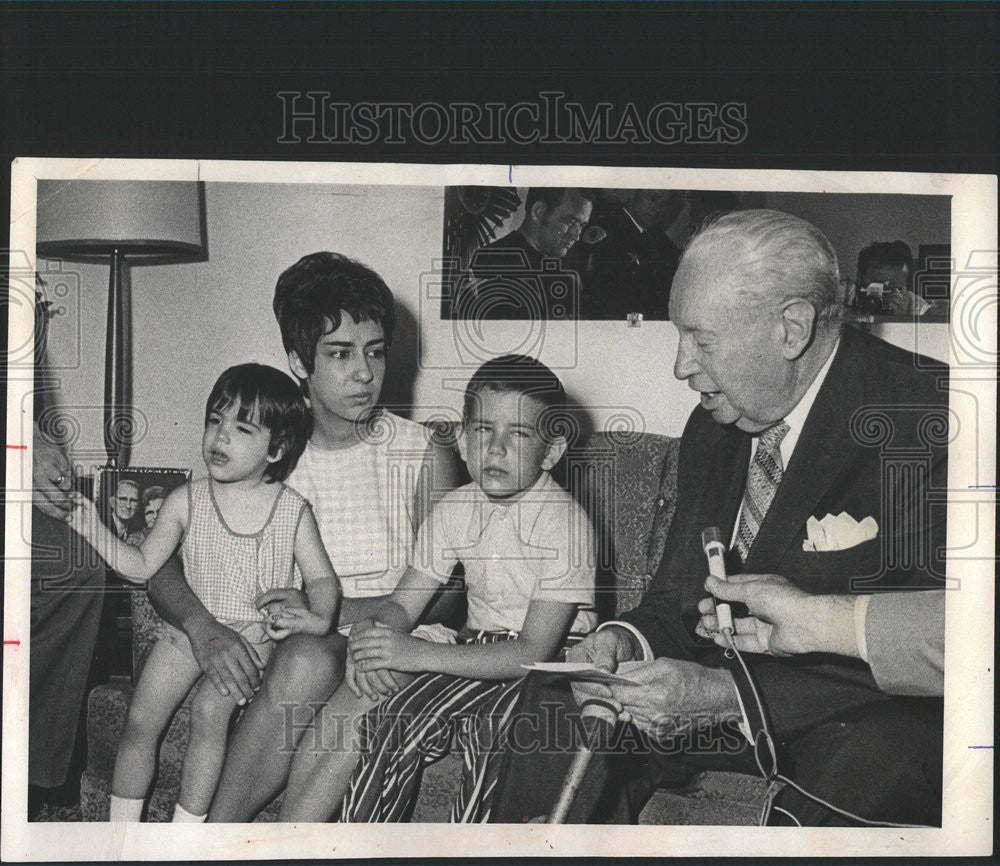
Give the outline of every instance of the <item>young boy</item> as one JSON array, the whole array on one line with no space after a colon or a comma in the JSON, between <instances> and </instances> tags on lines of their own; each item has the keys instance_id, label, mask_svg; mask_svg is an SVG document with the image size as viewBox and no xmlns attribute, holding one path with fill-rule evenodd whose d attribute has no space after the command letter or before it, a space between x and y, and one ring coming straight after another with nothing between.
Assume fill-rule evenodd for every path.
<instances>
[{"instance_id":1,"label":"young boy","mask_svg":"<svg viewBox=\"0 0 1000 866\"><path fill-rule=\"evenodd\" d=\"M422 767L448 752L454 722L465 755L463 787L452 811L452 821L487 821L500 753L482 747L480 725L505 724L527 664L552 658L570 633L586 633L596 624L592 529L582 508L548 475L568 445L557 431L565 395L560 381L544 364L521 355L508 355L485 363L471 378L466 391L460 451L474 481L444 497L417 535L418 560L370 622L356 624L349 641L348 682L354 689L366 689L364 678L379 670L425 672L364 718L362 755L344 802L342 818L348 821L398 821L407 819L418 794ZM433 644L414 639L407 633L458 561L464 563L469 615L456 645Z\"/></svg>"},{"instance_id":2,"label":"young boy","mask_svg":"<svg viewBox=\"0 0 1000 866\"><path fill-rule=\"evenodd\" d=\"M313 434L287 484L311 501L325 549L339 576L343 593L339 625L370 615L382 597L391 592L411 561L416 531L430 509L434 495L455 487L448 456L429 444L429 431L378 406L395 319L393 295L379 275L361 263L333 252L318 252L303 257L278 277L273 304L291 370L303 388L313 416ZM234 730L219 786L209 814L209 821L249 822L287 784L281 820L326 820L339 801L328 792L323 749L310 749L323 729L333 730L335 725L309 727L313 711L333 693L343 677L346 640L336 635L322 638L296 634L279 645L270 662L267 677ZM186 631L200 663L230 636L183 587L178 594L176 575L168 575L170 598L160 574L150 589L161 613ZM274 625L306 603L293 589L265 593L257 602L281 608ZM230 670L251 668L256 662L237 644L219 663ZM397 685L386 675L378 680L384 694ZM301 739L308 747L293 749Z\"/></svg>"}]
</instances>

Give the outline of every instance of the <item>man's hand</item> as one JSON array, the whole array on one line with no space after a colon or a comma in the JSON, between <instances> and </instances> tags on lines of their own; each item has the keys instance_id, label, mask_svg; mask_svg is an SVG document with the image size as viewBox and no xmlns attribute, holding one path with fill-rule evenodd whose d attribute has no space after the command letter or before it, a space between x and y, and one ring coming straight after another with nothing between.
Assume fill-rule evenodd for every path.
<instances>
[{"instance_id":1,"label":"man's hand","mask_svg":"<svg viewBox=\"0 0 1000 866\"><path fill-rule=\"evenodd\" d=\"M212 617L206 616L202 621L188 627L187 633L196 661L203 672L220 694L225 695L233 694L239 696L237 701L241 706L251 700L261 681L259 672L264 666L250 642L237 632L219 623Z\"/></svg>"},{"instance_id":2,"label":"man's hand","mask_svg":"<svg viewBox=\"0 0 1000 866\"><path fill-rule=\"evenodd\" d=\"M590 634L567 651L567 662L588 662L596 667L611 673L616 672L620 663L635 660L636 654L632 638L628 630L615 626L609 626Z\"/></svg>"},{"instance_id":3,"label":"man's hand","mask_svg":"<svg viewBox=\"0 0 1000 866\"><path fill-rule=\"evenodd\" d=\"M883 303L886 314L902 316L913 316L919 306L919 299L912 291L904 289L900 289L883 293Z\"/></svg>"},{"instance_id":4,"label":"man's hand","mask_svg":"<svg viewBox=\"0 0 1000 866\"><path fill-rule=\"evenodd\" d=\"M846 596L813 596L795 586L782 576L773 574L736 574L723 581L711 576L706 580L705 589L720 600L744 602L752 616L734 619L734 643L740 651L758 652L781 656L811 652L828 652L846 655L857 655L853 615L854 598ZM719 632L712 599L704 599L698 604L702 616L696 630L721 646L729 647L728 640Z\"/></svg>"},{"instance_id":5,"label":"man's hand","mask_svg":"<svg viewBox=\"0 0 1000 866\"><path fill-rule=\"evenodd\" d=\"M49 517L58 520L65 520L72 507L72 503L69 494L73 486L73 471L65 450L47 440L35 427L32 448L33 504Z\"/></svg>"},{"instance_id":6,"label":"man's hand","mask_svg":"<svg viewBox=\"0 0 1000 866\"><path fill-rule=\"evenodd\" d=\"M619 673L636 681L636 685L615 684L610 687L611 696L622 720L631 722L656 740L665 740L679 731L687 729L695 718L709 718L714 725L740 712L735 685L731 674L723 669L708 668L694 662L662 658L647 662L625 662L619 668ZM592 688L591 684L580 684L581 688Z\"/></svg>"}]
</instances>

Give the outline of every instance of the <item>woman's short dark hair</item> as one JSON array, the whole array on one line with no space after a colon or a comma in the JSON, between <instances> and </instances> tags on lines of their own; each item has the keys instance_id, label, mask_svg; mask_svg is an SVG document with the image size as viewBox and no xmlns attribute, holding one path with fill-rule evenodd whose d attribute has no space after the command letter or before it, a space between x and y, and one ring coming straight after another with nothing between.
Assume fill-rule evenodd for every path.
<instances>
[{"instance_id":1,"label":"woman's short dark hair","mask_svg":"<svg viewBox=\"0 0 1000 866\"><path fill-rule=\"evenodd\" d=\"M394 296L381 277L366 265L334 252L317 252L304 257L283 272L277 281L273 303L274 312L279 324L286 353L294 351L308 373L313 373L317 343L324 335L340 327L343 313L349 314L355 322L372 321L382 326L387 346L391 343L395 322Z\"/></svg>"},{"instance_id":2,"label":"woman's short dark hair","mask_svg":"<svg viewBox=\"0 0 1000 866\"><path fill-rule=\"evenodd\" d=\"M284 481L292 471L304 450L312 431L312 418L299 387L291 377L275 368L254 363L248 363L229 368L217 380L206 403L205 423L213 412L223 412L234 405L238 406L237 416L239 420L256 423L270 430L269 455L273 456L282 450L281 458L268 466L264 474L267 481Z\"/></svg>"}]
</instances>

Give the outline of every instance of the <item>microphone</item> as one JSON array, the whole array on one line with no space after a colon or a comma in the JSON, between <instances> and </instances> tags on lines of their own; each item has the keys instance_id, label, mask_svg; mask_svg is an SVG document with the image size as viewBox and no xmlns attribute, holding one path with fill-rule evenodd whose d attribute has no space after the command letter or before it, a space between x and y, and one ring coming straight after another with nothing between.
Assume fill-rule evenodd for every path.
<instances>
[{"instance_id":1,"label":"microphone","mask_svg":"<svg viewBox=\"0 0 1000 866\"><path fill-rule=\"evenodd\" d=\"M727 550L722 543L718 527L706 527L702 533L702 544L707 560L710 575L726 582L727 578L724 557ZM728 630L731 634L735 632L731 607L728 603L716 601L715 607L720 631L724 633Z\"/></svg>"}]
</instances>

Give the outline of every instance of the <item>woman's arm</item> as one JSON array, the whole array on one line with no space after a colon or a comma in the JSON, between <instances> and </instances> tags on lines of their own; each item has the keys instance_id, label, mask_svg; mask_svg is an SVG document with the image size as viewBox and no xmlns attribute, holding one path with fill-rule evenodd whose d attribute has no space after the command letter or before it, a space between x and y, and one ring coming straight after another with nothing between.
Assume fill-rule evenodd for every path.
<instances>
[{"instance_id":1,"label":"woman's arm","mask_svg":"<svg viewBox=\"0 0 1000 866\"><path fill-rule=\"evenodd\" d=\"M354 663L350 648L357 640L363 640L373 632L390 632L410 639L408 632L419 620L425 608L441 583L432 576L412 568L407 569L392 595L367 600L378 603L372 611L370 617L354 623L350 635L345 679L352 692L359 697L362 693L375 700L381 695L388 695L398 690L399 686L388 669L361 671Z\"/></svg>"},{"instance_id":2,"label":"woman's arm","mask_svg":"<svg viewBox=\"0 0 1000 866\"><path fill-rule=\"evenodd\" d=\"M390 595L382 595L378 596L345 598L342 601L339 621L342 626L373 618L377 611L387 603Z\"/></svg>"},{"instance_id":3,"label":"woman's arm","mask_svg":"<svg viewBox=\"0 0 1000 866\"><path fill-rule=\"evenodd\" d=\"M454 645L429 643L388 628L371 628L355 640L352 634L351 653L358 670L364 672L386 668L403 671L432 671L483 680L502 680L519 678L525 674L522 665L550 659L557 651L577 610L577 604L535 599L530 602L523 627L517 639L493 644L474 644Z\"/></svg>"},{"instance_id":4,"label":"woman's arm","mask_svg":"<svg viewBox=\"0 0 1000 866\"><path fill-rule=\"evenodd\" d=\"M188 515L187 486L172 491L167 497L152 529L142 544L136 547L118 538L100 521L92 501L79 494L74 494L75 507L68 518L72 529L82 536L115 571L133 582L144 583L152 578L177 548L185 529Z\"/></svg>"},{"instance_id":5,"label":"woman's arm","mask_svg":"<svg viewBox=\"0 0 1000 866\"><path fill-rule=\"evenodd\" d=\"M424 610L441 584L440 580L410 566L404 574L395 590L389 596L371 600L381 602L372 612L371 619L380 624L407 634L419 622Z\"/></svg>"}]
</instances>

